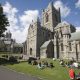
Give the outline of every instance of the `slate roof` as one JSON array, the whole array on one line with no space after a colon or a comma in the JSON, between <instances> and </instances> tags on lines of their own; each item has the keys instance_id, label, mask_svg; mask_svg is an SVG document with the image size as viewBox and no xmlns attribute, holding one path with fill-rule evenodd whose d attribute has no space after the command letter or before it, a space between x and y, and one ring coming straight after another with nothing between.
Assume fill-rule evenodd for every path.
<instances>
[{"instance_id":1,"label":"slate roof","mask_svg":"<svg viewBox=\"0 0 80 80\"><path fill-rule=\"evenodd\" d=\"M76 30L74 26L71 24L65 21L64 21L60 23L54 28L55 30L60 29L62 30L62 34L65 35L66 34L70 34L70 33L75 31Z\"/></svg>"},{"instance_id":2,"label":"slate roof","mask_svg":"<svg viewBox=\"0 0 80 80\"><path fill-rule=\"evenodd\" d=\"M80 31L78 32L71 33L71 37L69 41L78 40L80 40Z\"/></svg>"},{"instance_id":3,"label":"slate roof","mask_svg":"<svg viewBox=\"0 0 80 80\"><path fill-rule=\"evenodd\" d=\"M68 34L70 34L70 32L68 28L62 31L62 33L63 35Z\"/></svg>"},{"instance_id":4,"label":"slate roof","mask_svg":"<svg viewBox=\"0 0 80 80\"><path fill-rule=\"evenodd\" d=\"M51 40L45 42L44 43L40 48L46 48L49 44L51 41Z\"/></svg>"},{"instance_id":5,"label":"slate roof","mask_svg":"<svg viewBox=\"0 0 80 80\"><path fill-rule=\"evenodd\" d=\"M11 44L11 41L4 41L5 44Z\"/></svg>"},{"instance_id":6,"label":"slate roof","mask_svg":"<svg viewBox=\"0 0 80 80\"><path fill-rule=\"evenodd\" d=\"M64 21L60 23L55 27L55 29L65 26L70 26L70 24L68 22Z\"/></svg>"},{"instance_id":7,"label":"slate roof","mask_svg":"<svg viewBox=\"0 0 80 80\"><path fill-rule=\"evenodd\" d=\"M14 43L14 46L17 47L23 47L23 44L19 43Z\"/></svg>"}]
</instances>

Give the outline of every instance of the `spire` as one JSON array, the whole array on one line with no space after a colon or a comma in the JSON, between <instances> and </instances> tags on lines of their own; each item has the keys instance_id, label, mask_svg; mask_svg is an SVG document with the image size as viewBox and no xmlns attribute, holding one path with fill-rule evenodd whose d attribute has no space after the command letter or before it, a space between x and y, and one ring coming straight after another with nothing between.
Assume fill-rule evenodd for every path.
<instances>
[{"instance_id":1,"label":"spire","mask_svg":"<svg viewBox=\"0 0 80 80\"><path fill-rule=\"evenodd\" d=\"M52 7L53 5L53 1L50 1L49 5L48 6L48 7Z\"/></svg>"},{"instance_id":2,"label":"spire","mask_svg":"<svg viewBox=\"0 0 80 80\"><path fill-rule=\"evenodd\" d=\"M11 38L12 34L11 35L10 29L7 33L6 31L6 38Z\"/></svg>"}]
</instances>

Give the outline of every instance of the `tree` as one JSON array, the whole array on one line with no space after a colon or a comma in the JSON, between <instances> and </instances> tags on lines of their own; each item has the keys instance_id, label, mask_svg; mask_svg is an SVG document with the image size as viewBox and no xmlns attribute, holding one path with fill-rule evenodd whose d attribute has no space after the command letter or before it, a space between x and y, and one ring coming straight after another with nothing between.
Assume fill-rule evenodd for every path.
<instances>
[{"instance_id":1,"label":"tree","mask_svg":"<svg viewBox=\"0 0 80 80\"><path fill-rule=\"evenodd\" d=\"M6 32L4 31L8 29L5 27L9 26L9 24L8 20L6 16L3 12L3 7L1 5L0 3L0 37L5 35L2 33Z\"/></svg>"}]
</instances>

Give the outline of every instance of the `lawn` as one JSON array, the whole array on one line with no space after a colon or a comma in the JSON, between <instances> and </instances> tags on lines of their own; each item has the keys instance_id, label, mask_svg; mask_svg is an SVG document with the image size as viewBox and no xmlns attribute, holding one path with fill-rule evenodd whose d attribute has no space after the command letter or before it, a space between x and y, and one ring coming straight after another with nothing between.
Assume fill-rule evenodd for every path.
<instances>
[{"instance_id":1,"label":"lawn","mask_svg":"<svg viewBox=\"0 0 80 80\"><path fill-rule=\"evenodd\" d=\"M48 59L47 58L48 62L53 62L53 63L55 67L52 69L48 68L42 69L42 70L37 68L37 66L30 65L26 62L22 62L18 64L10 65L6 65L7 67L15 70L19 72L20 72L34 76L42 78L42 80L70 80L69 77L69 73L68 75L69 68L65 67L63 67L60 65L58 60L54 61L50 60L52 59ZM76 74L78 74L79 70L80 69L75 69Z\"/></svg>"}]
</instances>

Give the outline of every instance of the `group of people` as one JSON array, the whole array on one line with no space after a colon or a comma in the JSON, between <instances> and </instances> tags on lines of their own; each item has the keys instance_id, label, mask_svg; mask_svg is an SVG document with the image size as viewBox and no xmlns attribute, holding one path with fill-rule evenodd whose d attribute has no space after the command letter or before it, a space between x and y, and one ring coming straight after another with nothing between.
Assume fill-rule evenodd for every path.
<instances>
[{"instance_id":1,"label":"group of people","mask_svg":"<svg viewBox=\"0 0 80 80\"><path fill-rule=\"evenodd\" d=\"M60 62L60 65L65 66L65 62L62 60L58 61Z\"/></svg>"},{"instance_id":2,"label":"group of people","mask_svg":"<svg viewBox=\"0 0 80 80\"><path fill-rule=\"evenodd\" d=\"M76 76L73 68L75 68L72 66L78 67L78 63L72 60L73 61L66 62L63 60L59 60L60 64L60 65L69 67L70 68L69 71L70 80L80 80L80 73L77 75ZM40 69L48 68L46 67L53 68L54 67L53 62L48 63L47 61L41 61L36 59L30 58L28 61L29 64L34 65L38 65L36 66Z\"/></svg>"},{"instance_id":3,"label":"group of people","mask_svg":"<svg viewBox=\"0 0 80 80\"><path fill-rule=\"evenodd\" d=\"M50 63L49 63L46 61L41 61L43 62L38 62L37 68L38 66L39 69L43 69L47 67L52 68L54 67L52 62Z\"/></svg>"},{"instance_id":4,"label":"group of people","mask_svg":"<svg viewBox=\"0 0 80 80\"><path fill-rule=\"evenodd\" d=\"M74 61L70 60L72 61L65 62L64 60L60 60L60 65L70 67L76 68L80 68L80 66L78 62Z\"/></svg>"},{"instance_id":5,"label":"group of people","mask_svg":"<svg viewBox=\"0 0 80 80\"><path fill-rule=\"evenodd\" d=\"M67 62L63 61L65 60L61 60L59 61L61 66L67 66L69 69L69 74L70 80L80 80L80 72L79 74L75 74L74 68L79 68L79 66L78 62L72 60Z\"/></svg>"},{"instance_id":6,"label":"group of people","mask_svg":"<svg viewBox=\"0 0 80 80\"><path fill-rule=\"evenodd\" d=\"M52 68L54 67L52 62L48 63L47 61L41 61L38 59L31 57L27 60L28 64L34 65L38 65L36 66L40 69L43 69L47 67Z\"/></svg>"}]
</instances>

